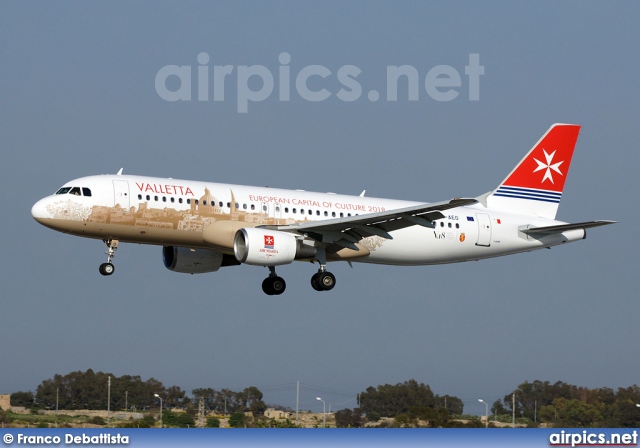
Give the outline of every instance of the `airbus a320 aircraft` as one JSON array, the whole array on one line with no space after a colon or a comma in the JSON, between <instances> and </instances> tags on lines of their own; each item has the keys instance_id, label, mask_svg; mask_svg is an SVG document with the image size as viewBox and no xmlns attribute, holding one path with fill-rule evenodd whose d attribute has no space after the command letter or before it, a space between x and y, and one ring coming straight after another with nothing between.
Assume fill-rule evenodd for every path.
<instances>
[{"instance_id":1,"label":"airbus a320 aircraft","mask_svg":"<svg viewBox=\"0 0 640 448\"><path fill-rule=\"evenodd\" d=\"M161 245L165 267L172 271L192 274L217 271L222 267L245 264L269 267L269 275L261 285L267 295L279 295L285 291L286 283L275 271L276 266L291 264L294 260L318 263L320 268L311 278L311 286L318 291L330 291L336 284L335 276L326 270L328 261L341 261L396 265L427 265L477 260L546 248L586 238L586 228L610 224L615 221L593 221L568 224L555 218L581 126L567 124L554 124L496 189L476 198L459 198L437 203L424 203L366 197L310 192L128 175L105 175L84 177L68 182L53 194L37 202L32 209L33 218L45 226L64 233L103 240L107 246L107 261L98 268L102 276L114 273L113 259L119 242Z\"/></svg>"}]
</instances>

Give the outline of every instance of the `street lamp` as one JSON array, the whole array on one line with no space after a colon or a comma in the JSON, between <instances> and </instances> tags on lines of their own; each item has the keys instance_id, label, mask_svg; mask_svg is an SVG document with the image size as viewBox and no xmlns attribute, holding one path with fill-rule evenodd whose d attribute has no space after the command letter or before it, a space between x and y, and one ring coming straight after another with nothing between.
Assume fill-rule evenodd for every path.
<instances>
[{"instance_id":1,"label":"street lamp","mask_svg":"<svg viewBox=\"0 0 640 448\"><path fill-rule=\"evenodd\" d=\"M153 395L155 396L155 397L160 399L160 419L161 427L163 427L162 416L162 408L163 400L157 393Z\"/></svg>"},{"instance_id":2,"label":"street lamp","mask_svg":"<svg viewBox=\"0 0 640 448\"><path fill-rule=\"evenodd\" d=\"M316 397L317 400L323 402L323 428L326 428L326 402L319 397Z\"/></svg>"},{"instance_id":3,"label":"street lamp","mask_svg":"<svg viewBox=\"0 0 640 448\"><path fill-rule=\"evenodd\" d=\"M486 428L488 428L488 403L483 400L484 399L479 399L478 401L485 404L486 409L485 418Z\"/></svg>"}]
</instances>

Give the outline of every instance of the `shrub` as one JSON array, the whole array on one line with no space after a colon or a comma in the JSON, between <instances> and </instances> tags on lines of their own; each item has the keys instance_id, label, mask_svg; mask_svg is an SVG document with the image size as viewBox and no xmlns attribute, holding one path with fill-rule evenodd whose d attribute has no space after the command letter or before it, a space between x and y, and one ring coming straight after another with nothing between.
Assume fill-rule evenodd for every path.
<instances>
[{"instance_id":1,"label":"shrub","mask_svg":"<svg viewBox=\"0 0 640 448\"><path fill-rule=\"evenodd\" d=\"M105 419L99 416L94 416L87 422L94 425L98 425L103 426L106 424Z\"/></svg>"},{"instance_id":2,"label":"shrub","mask_svg":"<svg viewBox=\"0 0 640 448\"><path fill-rule=\"evenodd\" d=\"M220 426L220 421L219 419L215 417L210 417L212 418L207 418L206 423L206 427L211 428L219 428Z\"/></svg>"},{"instance_id":3,"label":"shrub","mask_svg":"<svg viewBox=\"0 0 640 448\"><path fill-rule=\"evenodd\" d=\"M230 416L228 423L229 422L230 427L238 428L240 427L244 427L245 423L245 415L242 413L235 413Z\"/></svg>"}]
</instances>

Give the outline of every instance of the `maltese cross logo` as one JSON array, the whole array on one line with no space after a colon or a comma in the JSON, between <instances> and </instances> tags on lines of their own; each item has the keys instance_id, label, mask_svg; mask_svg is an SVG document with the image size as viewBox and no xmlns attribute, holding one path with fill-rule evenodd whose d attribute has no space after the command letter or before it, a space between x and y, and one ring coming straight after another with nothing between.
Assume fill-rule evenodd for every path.
<instances>
[{"instance_id":1,"label":"maltese cross logo","mask_svg":"<svg viewBox=\"0 0 640 448\"><path fill-rule=\"evenodd\" d=\"M269 248L272 249L274 248L274 237L269 235L264 235L264 244L265 248Z\"/></svg>"},{"instance_id":2,"label":"maltese cross logo","mask_svg":"<svg viewBox=\"0 0 640 448\"><path fill-rule=\"evenodd\" d=\"M544 163L535 158L534 159L538 164L537 168L533 171L534 173L544 169L546 170L542 179L541 183L544 183L545 180L549 179L553 185L554 182L552 172L553 171L563 176L563 174L558 167L565 161L562 161L552 164L556 150L549 154L543 148L544 156L545 154L546 163Z\"/></svg>"}]
</instances>

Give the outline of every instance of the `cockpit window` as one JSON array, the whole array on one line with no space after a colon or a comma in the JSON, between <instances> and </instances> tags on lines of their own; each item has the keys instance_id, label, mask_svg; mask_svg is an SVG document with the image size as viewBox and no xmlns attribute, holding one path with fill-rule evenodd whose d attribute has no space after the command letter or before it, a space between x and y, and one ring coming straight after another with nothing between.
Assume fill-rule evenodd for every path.
<instances>
[{"instance_id":1,"label":"cockpit window","mask_svg":"<svg viewBox=\"0 0 640 448\"><path fill-rule=\"evenodd\" d=\"M62 187L55 193L56 195L63 194L67 194L71 189L71 187Z\"/></svg>"},{"instance_id":2,"label":"cockpit window","mask_svg":"<svg viewBox=\"0 0 640 448\"><path fill-rule=\"evenodd\" d=\"M83 187L82 190L84 196L90 197L92 194L91 195L91 190L89 188Z\"/></svg>"},{"instance_id":3,"label":"cockpit window","mask_svg":"<svg viewBox=\"0 0 640 448\"><path fill-rule=\"evenodd\" d=\"M69 194L75 195L80 197L81 193L80 187L74 187L70 190Z\"/></svg>"}]
</instances>

